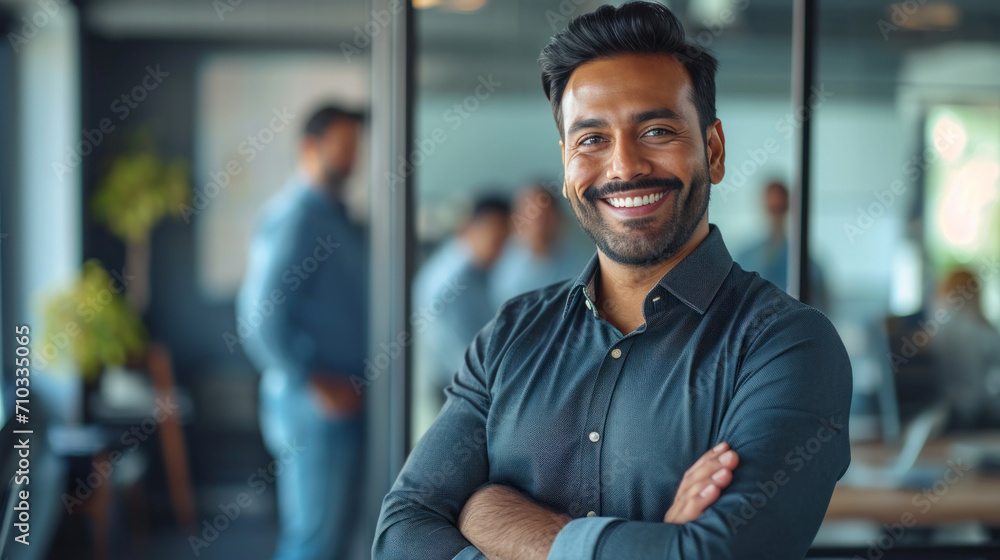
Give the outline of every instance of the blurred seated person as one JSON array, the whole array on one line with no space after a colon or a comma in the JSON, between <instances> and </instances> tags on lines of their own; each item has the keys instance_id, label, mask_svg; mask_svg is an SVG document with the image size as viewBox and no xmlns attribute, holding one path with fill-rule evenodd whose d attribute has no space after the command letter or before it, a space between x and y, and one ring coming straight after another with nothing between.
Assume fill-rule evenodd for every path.
<instances>
[{"instance_id":1,"label":"blurred seated person","mask_svg":"<svg viewBox=\"0 0 1000 560\"><path fill-rule=\"evenodd\" d=\"M471 215L452 239L446 241L429 257L415 277L413 287L413 309L428 319L426 328L418 332L416 344L417 359L426 372L437 410L444 401L443 391L462 362L465 350L477 333L494 315L499 307L493 303L489 288L492 269L500 255L509 233L510 207L506 199L487 194L474 201Z\"/></svg>"},{"instance_id":2,"label":"blurred seated person","mask_svg":"<svg viewBox=\"0 0 1000 560\"><path fill-rule=\"evenodd\" d=\"M981 305L982 284L974 274L965 269L957 269L947 276L939 288L925 330L930 338L930 348L940 369L939 375L951 408L951 428L1000 427L1000 334L985 318ZM939 329L937 333L933 333L934 325Z\"/></svg>"},{"instance_id":3,"label":"blurred seated person","mask_svg":"<svg viewBox=\"0 0 1000 560\"><path fill-rule=\"evenodd\" d=\"M513 234L507 242L493 272L492 290L496 307L512 297L577 276L591 255L575 248L564 235L564 223L558 200L539 183L524 189L517 197L511 219Z\"/></svg>"},{"instance_id":4,"label":"blurred seated person","mask_svg":"<svg viewBox=\"0 0 1000 560\"><path fill-rule=\"evenodd\" d=\"M783 291L787 291L788 257L788 241L786 231L786 220L789 208L789 193L787 187L780 181L774 179L765 186L763 200L769 223L768 236L737 255L736 260L745 270L758 272L760 276L774 284ZM810 258L810 305L825 312L829 310L828 295L822 269Z\"/></svg>"}]
</instances>

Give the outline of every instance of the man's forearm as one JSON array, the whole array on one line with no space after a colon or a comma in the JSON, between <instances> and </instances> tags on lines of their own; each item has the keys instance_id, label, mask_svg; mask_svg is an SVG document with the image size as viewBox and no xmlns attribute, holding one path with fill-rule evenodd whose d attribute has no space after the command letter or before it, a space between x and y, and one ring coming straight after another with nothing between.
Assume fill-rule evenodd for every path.
<instances>
[{"instance_id":1,"label":"man's forearm","mask_svg":"<svg viewBox=\"0 0 1000 560\"><path fill-rule=\"evenodd\" d=\"M457 522L462 535L491 560L525 559L530 560L543 560L547 557L552 544L562 527L571 521L570 517L555 513L535 503L512 488L502 485L491 485L478 490L465 505Z\"/></svg>"}]
</instances>

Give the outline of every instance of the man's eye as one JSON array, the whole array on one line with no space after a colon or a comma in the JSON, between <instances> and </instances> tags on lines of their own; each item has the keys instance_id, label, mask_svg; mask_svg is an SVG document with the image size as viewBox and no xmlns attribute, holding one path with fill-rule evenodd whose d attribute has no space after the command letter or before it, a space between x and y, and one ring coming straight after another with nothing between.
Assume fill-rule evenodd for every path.
<instances>
[{"instance_id":1,"label":"man's eye","mask_svg":"<svg viewBox=\"0 0 1000 560\"><path fill-rule=\"evenodd\" d=\"M588 136L580 140L579 145L593 145L597 143L602 139L598 136Z\"/></svg>"},{"instance_id":2,"label":"man's eye","mask_svg":"<svg viewBox=\"0 0 1000 560\"><path fill-rule=\"evenodd\" d=\"M674 131L664 128L655 128L651 129L644 134L646 136L662 136L674 134Z\"/></svg>"}]
</instances>

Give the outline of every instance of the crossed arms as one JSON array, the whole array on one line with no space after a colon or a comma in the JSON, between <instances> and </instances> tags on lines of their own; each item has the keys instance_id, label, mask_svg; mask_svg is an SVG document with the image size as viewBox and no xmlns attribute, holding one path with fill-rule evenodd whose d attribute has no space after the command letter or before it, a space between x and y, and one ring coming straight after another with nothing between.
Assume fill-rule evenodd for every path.
<instances>
[{"instance_id":1,"label":"crossed arms","mask_svg":"<svg viewBox=\"0 0 1000 560\"><path fill-rule=\"evenodd\" d=\"M553 542L563 527L572 521L570 517L553 512L537 504L514 489L504 485L488 484L475 492L465 505L458 519L458 528L464 537L484 555L493 560L543 560L548 557ZM725 442L706 452L685 474L671 507L664 516L664 523L682 524L697 519L703 510L717 500L722 490L732 481L732 474L738 463L738 456Z\"/></svg>"},{"instance_id":2,"label":"crossed arms","mask_svg":"<svg viewBox=\"0 0 1000 560\"><path fill-rule=\"evenodd\" d=\"M513 488L491 485L486 425L498 353L492 340L493 321L477 336L452 384L446 390L447 402L437 420L419 442L384 501L373 547L373 558L475 559L480 558L620 559L624 557L674 559L713 558L803 558L818 529L834 487L850 460L846 425L851 390L849 361L831 324L817 312L810 310L803 338L803 317L777 321L761 330L758 344L743 360L739 385L728 404L717 435L733 449L711 449L688 470L663 520L641 521L607 517L571 518L536 503Z\"/></svg>"}]
</instances>

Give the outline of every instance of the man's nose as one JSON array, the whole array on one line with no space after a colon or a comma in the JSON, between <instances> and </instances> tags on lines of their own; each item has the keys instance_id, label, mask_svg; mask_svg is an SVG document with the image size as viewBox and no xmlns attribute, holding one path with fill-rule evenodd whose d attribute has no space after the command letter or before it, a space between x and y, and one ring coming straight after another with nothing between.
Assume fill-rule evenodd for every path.
<instances>
[{"instance_id":1,"label":"man's nose","mask_svg":"<svg viewBox=\"0 0 1000 560\"><path fill-rule=\"evenodd\" d=\"M608 180L629 181L651 174L652 164L645 156L641 147L636 142L620 138L615 138L606 176Z\"/></svg>"}]
</instances>

